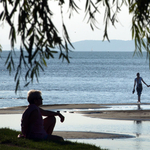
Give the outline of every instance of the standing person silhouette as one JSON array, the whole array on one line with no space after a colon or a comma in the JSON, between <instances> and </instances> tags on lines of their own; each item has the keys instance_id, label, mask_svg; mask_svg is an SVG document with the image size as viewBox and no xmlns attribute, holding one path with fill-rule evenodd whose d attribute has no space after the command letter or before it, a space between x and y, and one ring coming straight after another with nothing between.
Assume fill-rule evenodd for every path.
<instances>
[{"instance_id":1,"label":"standing person silhouette","mask_svg":"<svg viewBox=\"0 0 150 150\"><path fill-rule=\"evenodd\" d=\"M135 87L136 85L137 96L138 94L138 99L137 103L141 104L139 103L141 103L141 98L140 100L142 91L143 88L142 86L142 82L148 87L149 87L144 81L142 77L140 77L140 73L137 73L137 78L135 78L134 82L133 93L133 95L135 91Z\"/></svg>"}]
</instances>

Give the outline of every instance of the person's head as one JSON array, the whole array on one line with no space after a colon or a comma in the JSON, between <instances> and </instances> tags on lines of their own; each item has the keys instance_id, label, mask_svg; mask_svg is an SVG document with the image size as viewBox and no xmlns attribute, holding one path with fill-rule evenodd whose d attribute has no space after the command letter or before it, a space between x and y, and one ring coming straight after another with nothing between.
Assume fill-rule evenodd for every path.
<instances>
[{"instance_id":1,"label":"person's head","mask_svg":"<svg viewBox=\"0 0 150 150\"><path fill-rule=\"evenodd\" d=\"M41 94L42 94L41 91L35 90L31 90L27 92L29 93L28 94L27 99L30 105L31 104L36 104L37 106L42 105L42 99L43 101Z\"/></svg>"},{"instance_id":2,"label":"person's head","mask_svg":"<svg viewBox=\"0 0 150 150\"><path fill-rule=\"evenodd\" d=\"M140 73L137 73L137 77L140 77Z\"/></svg>"}]
</instances>

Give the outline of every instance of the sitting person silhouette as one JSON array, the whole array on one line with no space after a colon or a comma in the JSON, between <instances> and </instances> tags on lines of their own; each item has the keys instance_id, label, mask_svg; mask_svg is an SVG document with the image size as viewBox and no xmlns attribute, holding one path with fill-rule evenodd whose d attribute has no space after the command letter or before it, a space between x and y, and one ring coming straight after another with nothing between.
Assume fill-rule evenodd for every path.
<instances>
[{"instance_id":1,"label":"sitting person silhouette","mask_svg":"<svg viewBox=\"0 0 150 150\"><path fill-rule=\"evenodd\" d=\"M18 135L18 137L20 137L22 136L26 138L33 139L57 140L62 141L63 139L62 137L54 135L52 135L53 130L55 126L56 120L55 116L59 116L61 122L64 122L65 117L61 114L62 113L45 110L44 110L38 106L42 105L42 100L43 100L41 96L41 91L34 90L30 90L28 93L28 95L27 99L29 103L28 107L27 107L22 116L21 123L21 127L22 135ZM43 120L42 116L46 116L45 120L44 118Z\"/></svg>"}]
</instances>

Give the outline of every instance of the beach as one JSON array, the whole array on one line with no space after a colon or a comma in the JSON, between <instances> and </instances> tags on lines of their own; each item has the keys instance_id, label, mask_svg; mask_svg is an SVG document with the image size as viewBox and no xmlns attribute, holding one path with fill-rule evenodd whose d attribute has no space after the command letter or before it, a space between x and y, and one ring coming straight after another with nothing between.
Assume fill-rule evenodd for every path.
<instances>
[{"instance_id":1,"label":"beach","mask_svg":"<svg viewBox=\"0 0 150 150\"><path fill-rule=\"evenodd\" d=\"M130 104L125 103L123 104L65 104L51 105L47 105L41 106L43 109L56 111L57 110L61 111L65 117L67 114L71 119L76 114L80 118L79 116L84 116L89 118L92 122L92 118L102 119L119 120L138 121L150 121L150 110L148 109L147 109L150 105L149 103L145 103L140 105L138 105L134 103ZM54 131L53 133L54 135L58 135L63 137L66 139L105 139L124 138L128 138L132 137L132 135L116 133L99 132L95 131L78 131L78 129L75 129L71 131L66 131L66 128L65 131ZM28 106L20 106L18 107L12 107L0 109L0 113L1 115L8 114L6 115L13 114L22 114L25 109ZM142 106L146 106L146 110L144 109L140 107ZM73 120L69 119L68 119L68 122ZM126 108L128 105L128 109Z\"/></svg>"}]
</instances>

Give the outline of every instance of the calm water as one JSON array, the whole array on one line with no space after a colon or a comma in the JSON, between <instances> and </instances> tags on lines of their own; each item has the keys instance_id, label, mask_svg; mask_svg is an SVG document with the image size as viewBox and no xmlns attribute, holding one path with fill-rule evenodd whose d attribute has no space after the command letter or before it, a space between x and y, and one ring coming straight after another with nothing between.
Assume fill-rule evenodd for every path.
<instances>
[{"instance_id":1,"label":"calm water","mask_svg":"<svg viewBox=\"0 0 150 150\"><path fill-rule=\"evenodd\" d=\"M138 122L134 121L116 120L99 119L95 118L86 117L79 114L71 113L62 113L65 117L65 121L64 123L60 123L60 121L58 117L57 118L57 123L55 129L57 131L79 131L96 132L111 133L127 135L133 136L133 138L129 138L111 139L71 139L71 141L75 141L83 143L88 143L96 145L101 147L102 148L106 148L110 150L148 150L150 146L150 133L149 135L150 122L148 121L144 121ZM21 114L7 115L0 115L0 120L4 120L0 123L0 128L5 127L7 127L20 131L20 126Z\"/></svg>"},{"instance_id":2,"label":"calm water","mask_svg":"<svg viewBox=\"0 0 150 150\"><path fill-rule=\"evenodd\" d=\"M61 60L53 59L48 62L48 66L45 70L45 72L40 74L39 83L35 82L31 85L25 88L24 89L22 85L22 91L17 94L14 93L15 87L14 76L10 76L4 65L7 53L8 52L3 52L0 61L0 68L1 72L0 79L0 108L13 106L28 105L27 100L26 102L27 91L31 89L36 89L41 90L43 94L44 104L52 104L95 103L99 104L102 103L133 103L137 101L137 95L132 93L134 78L136 77L136 73L139 72L147 84L150 84L150 73L148 60L146 60L146 55L141 58L136 56L134 58L132 52L76 52L70 53L72 58L70 59L71 63L69 64L66 62L62 63ZM108 148L112 150L121 149L125 150L128 149L136 149L134 150L148 149L150 145L149 142L150 137L149 132L150 122L144 122L122 121L98 119L95 118L93 119L79 115L71 114L73 115L64 114L66 118L64 124L57 123L56 130L79 131L90 131L126 134L135 136L135 138L123 139L106 139L84 140L74 140L76 141L95 144L104 148ZM20 121L21 115L13 117L9 115L0 115L3 121L0 125L0 127L9 127L20 131ZM150 103L150 89L143 85L142 103ZM12 117L13 121L10 121ZM76 120L80 120L77 123Z\"/></svg>"},{"instance_id":3,"label":"calm water","mask_svg":"<svg viewBox=\"0 0 150 150\"><path fill-rule=\"evenodd\" d=\"M72 57L70 60L71 63L63 62L56 57L55 59L51 59L47 62L48 66L45 71L40 73L39 83L35 82L29 86L25 88L22 85L22 90L16 95L14 92L15 88L15 84L13 75L9 76L9 73L4 66L7 52L3 52L0 61L0 68L1 72L0 81L0 107L7 107L14 106L27 105L26 97L27 95L27 91L31 89L36 89L41 90L43 94L44 104L48 104L87 103L132 103L137 101L137 95L132 93L134 78L136 77L136 73L139 72L147 84L150 84L150 79L149 81L150 73L148 60L146 60L146 54L142 57L133 56L133 52L71 52L70 55ZM148 88L144 85L143 93L141 98L143 103L150 102L150 88ZM16 57L17 62L18 57Z\"/></svg>"}]
</instances>

